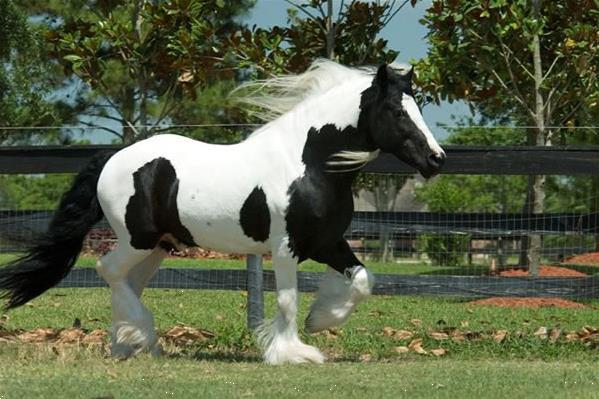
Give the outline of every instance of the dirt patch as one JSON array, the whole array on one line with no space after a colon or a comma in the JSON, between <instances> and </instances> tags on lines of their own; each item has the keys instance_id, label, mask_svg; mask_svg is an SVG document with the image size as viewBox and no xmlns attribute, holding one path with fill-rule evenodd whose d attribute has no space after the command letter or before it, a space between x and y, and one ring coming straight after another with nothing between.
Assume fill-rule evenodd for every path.
<instances>
[{"instance_id":1,"label":"dirt patch","mask_svg":"<svg viewBox=\"0 0 599 399\"><path fill-rule=\"evenodd\" d=\"M594 265L599 266L599 252L591 252L589 253L583 254L564 259L563 263L570 264L575 264Z\"/></svg>"},{"instance_id":2,"label":"dirt patch","mask_svg":"<svg viewBox=\"0 0 599 399\"><path fill-rule=\"evenodd\" d=\"M547 307L570 308L586 308L583 304L568 300L559 298L540 298L534 297L530 298L510 297L495 297L469 302L469 304L475 305L486 306L509 307L521 307L534 308Z\"/></svg>"},{"instance_id":3,"label":"dirt patch","mask_svg":"<svg viewBox=\"0 0 599 399\"><path fill-rule=\"evenodd\" d=\"M540 266L539 273L540 277L585 277L588 275L579 271L563 267L549 266ZM516 268L510 269L503 270L499 272L499 276L506 277L523 277L530 276L528 270L520 268Z\"/></svg>"}]
</instances>

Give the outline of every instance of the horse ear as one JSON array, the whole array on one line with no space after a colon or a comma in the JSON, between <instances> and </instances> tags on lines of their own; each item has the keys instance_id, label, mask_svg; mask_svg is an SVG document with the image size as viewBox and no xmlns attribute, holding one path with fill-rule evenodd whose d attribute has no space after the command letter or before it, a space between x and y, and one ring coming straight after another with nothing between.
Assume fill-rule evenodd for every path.
<instances>
[{"instance_id":1,"label":"horse ear","mask_svg":"<svg viewBox=\"0 0 599 399\"><path fill-rule=\"evenodd\" d=\"M389 70L387 64L383 64L378 68L377 72L376 77L377 86L385 93L387 89L389 84Z\"/></svg>"},{"instance_id":2,"label":"horse ear","mask_svg":"<svg viewBox=\"0 0 599 399\"><path fill-rule=\"evenodd\" d=\"M413 76L414 68L412 65L409 70L407 72L405 76L405 79L410 82L412 82Z\"/></svg>"}]
</instances>

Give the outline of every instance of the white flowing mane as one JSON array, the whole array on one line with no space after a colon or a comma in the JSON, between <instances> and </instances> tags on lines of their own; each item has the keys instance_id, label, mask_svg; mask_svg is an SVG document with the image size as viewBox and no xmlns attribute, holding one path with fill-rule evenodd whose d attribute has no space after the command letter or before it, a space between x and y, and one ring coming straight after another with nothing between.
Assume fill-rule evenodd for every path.
<instances>
[{"instance_id":1,"label":"white flowing mane","mask_svg":"<svg viewBox=\"0 0 599 399\"><path fill-rule=\"evenodd\" d=\"M256 116L265 122L270 122L291 110L297 105L308 98L324 93L330 89L348 81L367 76L373 76L375 71L373 68L350 68L326 59L318 59L303 73L296 75L286 75L245 83L238 87L235 92L247 93L236 97L237 101L257 108Z\"/></svg>"},{"instance_id":2,"label":"white flowing mane","mask_svg":"<svg viewBox=\"0 0 599 399\"><path fill-rule=\"evenodd\" d=\"M376 73L376 67L351 68L326 59L316 59L304 73L293 75L284 75L246 83L233 90L236 95L236 101L254 107L256 116L266 123L273 121L291 110L300 103L311 97L320 95L337 86L346 82L365 77L373 77ZM370 152L358 151L342 151L334 154L326 164L335 168L341 167L341 169L331 169L330 172L343 172L352 171L360 168L378 156L379 150ZM404 75L409 69L410 65L393 63L389 66L397 72ZM264 128L260 128L249 136L253 137L263 132Z\"/></svg>"}]
</instances>

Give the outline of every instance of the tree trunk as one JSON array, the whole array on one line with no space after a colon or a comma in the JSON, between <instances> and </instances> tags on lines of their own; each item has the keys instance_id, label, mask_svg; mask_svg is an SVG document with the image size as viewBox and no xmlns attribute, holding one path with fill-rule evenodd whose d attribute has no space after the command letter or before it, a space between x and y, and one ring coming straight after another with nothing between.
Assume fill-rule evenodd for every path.
<instances>
[{"instance_id":1,"label":"tree trunk","mask_svg":"<svg viewBox=\"0 0 599 399\"><path fill-rule=\"evenodd\" d=\"M382 175L378 179L373 191L375 202L375 207L377 211L393 211L399 191L402 185L395 176ZM387 224L382 223L379 227L379 254L381 262L388 262L393 259L392 236L392 228Z\"/></svg>"},{"instance_id":2,"label":"tree trunk","mask_svg":"<svg viewBox=\"0 0 599 399\"><path fill-rule=\"evenodd\" d=\"M327 0L327 17L326 22L327 26L326 37L326 55L328 59L333 60L335 57L334 48L335 50L335 35L336 37L335 27L333 23L333 0Z\"/></svg>"},{"instance_id":3,"label":"tree trunk","mask_svg":"<svg viewBox=\"0 0 599 399\"><path fill-rule=\"evenodd\" d=\"M534 118L535 128L533 134L529 136L529 142L534 142L533 145L540 146L546 145L545 139L546 135L545 120L545 105L542 90L543 71L542 66L540 50L540 38L538 33L533 36L533 56L535 91L535 107ZM538 214L543 213L544 209L545 191L545 185L546 177L542 175L529 176L529 185L526 208L527 214ZM537 234L531 234L528 238L528 248L526 248L526 261L530 274L538 277L541 254L542 237ZM533 10L537 19L540 15L540 0L533 0Z\"/></svg>"}]
</instances>

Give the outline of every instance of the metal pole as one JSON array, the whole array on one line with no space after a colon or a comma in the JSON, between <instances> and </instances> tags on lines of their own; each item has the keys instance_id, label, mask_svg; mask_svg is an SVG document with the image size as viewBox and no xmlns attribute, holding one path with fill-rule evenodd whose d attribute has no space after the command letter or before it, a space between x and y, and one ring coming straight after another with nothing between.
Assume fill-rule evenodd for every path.
<instances>
[{"instance_id":1,"label":"metal pole","mask_svg":"<svg viewBox=\"0 0 599 399\"><path fill-rule=\"evenodd\" d=\"M263 277L263 261L262 256L251 254L247 256L247 288L248 292L247 301L247 325L250 330L254 330L263 323L264 315Z\"/></svg>"}]
</instances>

